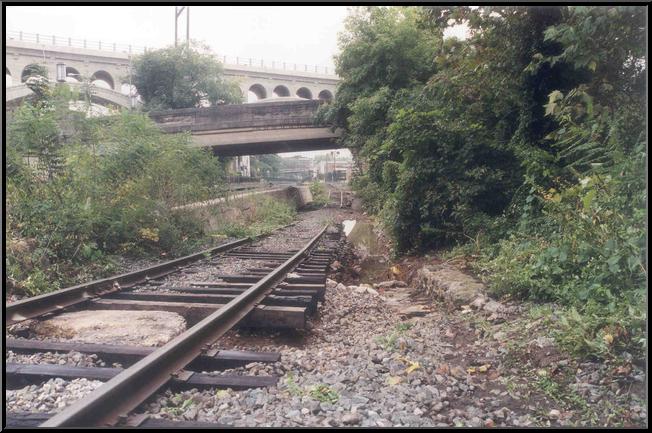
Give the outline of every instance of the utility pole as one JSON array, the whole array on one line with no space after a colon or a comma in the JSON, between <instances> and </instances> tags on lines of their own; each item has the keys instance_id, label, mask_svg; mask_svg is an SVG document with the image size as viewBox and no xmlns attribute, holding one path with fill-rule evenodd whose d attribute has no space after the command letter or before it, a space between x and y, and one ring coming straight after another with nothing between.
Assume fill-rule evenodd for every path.
<instances>
[{"instance_id":1,"label":"utility pole","mask_svg":"<svg viewBox=\"0 0 652 433\"><path fill-rule=\"evenodd\" d=\"M186 18L187 23L186 28L186 43L187 49L189 46L189 6L183 7L175 7L175 48L178 44L178 19L184 10L186 10Z\"/></svg>"}]
</instances>

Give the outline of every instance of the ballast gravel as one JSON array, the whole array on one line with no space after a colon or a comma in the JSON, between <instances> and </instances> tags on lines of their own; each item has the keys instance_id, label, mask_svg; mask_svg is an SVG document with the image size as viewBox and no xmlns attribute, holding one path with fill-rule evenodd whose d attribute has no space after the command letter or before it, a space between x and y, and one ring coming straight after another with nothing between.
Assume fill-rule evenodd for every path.
<instances>
[{"instance_id":1,"label":"ballast gravel","mask_svg":"<svg viewBox=\"0 0 652 433\"><path fill-rule=\"evenodd\" d=\"M118 364L108 365L95 354L85 354L74 351L63 353L45 352L41 353L27 354L14 353L12 350L7 350L5 359L7 363L32 364L49 364L64 365L80 367L118 367Z\"/></svg>"},{"instance_id":2,"label":"ballast gravel","mask_svg":"<svg viewBox=\"0 0 652 433\"><path fill-rule=\"evenodd\" d=\"M5 412L11 413L20 412L56 413L80 399L84 397L103 384L103 382L95 380L88 380L83 378L67 381L60 378L54 378L44 383L39 386L33 385L14 390L5 390L5 402L6 400Z\"/></svg>"}]
</instances>

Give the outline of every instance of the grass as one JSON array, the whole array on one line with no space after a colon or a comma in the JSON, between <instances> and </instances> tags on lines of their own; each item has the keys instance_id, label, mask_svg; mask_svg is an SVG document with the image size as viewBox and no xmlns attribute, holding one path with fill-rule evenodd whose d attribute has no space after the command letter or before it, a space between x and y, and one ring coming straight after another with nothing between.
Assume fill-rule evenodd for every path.
<instances>
[{"instance_id":1,"label":"grass","mask_svg":"<svg viewBox=\"0 0 652 433\"><path fill-rule=\"evenodd\" d=\"M292 373L288 373L286 381L286 385L288 389L288 392L293 396L301 397L304 394L302 389L295 383L293 374Z\"/></svg>"},{"instance_id":2,"label":"grass","mask_svg":"<svg viewBox=\"0 0 652 433\"><path fill-rule=\"evenodd\" d=\"M183 394L176 394L169 400L177 406L168 406L161 409L161 411L176 416L180 416L189 408L194 404L194 400L191 398L184 399Z\"/></svg>"},{"instance_id":3,"label":"grass","mask_svg":"<svg viewBox=\"0 0 652 433\"><path fill-rule=\"evenodd\" d=\"M314 206L322 206L327 205L329 201L324 184L318 181L310 183L309 187L312 197Z\"/></svg>"},{"instance_id":4,"label":"grass","mask_svg":"<svg viewBox=\"0 0 652 433\"><path fill-rule=\"evenodd\" d=\"M339 399L339 394L333 389L327 385L323 384L319 384L312 387L308 392L309 397L321 402L336 403ZM300 397L305 396L306 392L302 388L297 385L294 379L294 375L292 373L288 373L286 380L287 389L291 396Z\"/></svg>"},{"instance_id":5,"label":"grass","mask_svg":"<svg viewBox=\"0 0 652 433\"><path fill-rule=\"evenodd\" d=\"M396 349L396 343L399 337L403 335L410 329L413 327L413 324L408 322L404 322L396 325L393 331L389 335L378 336L374 338L374 342L380 346L385 350L389 350L392 351Z\"/></svg>"},{"instance_id":6,"label":"grass","mask_svg":"<svg viewBox=\"0 0 652 433\"><path fill-rule=\"evenodd\" d=\"M215 222L210 234L212 236L224 236L236 238L255 236L269 232L292 222L296 216L296 210L289 202L262 195L248 197L238 202L229 203L229 207L233 213L226 212L222 214L223 209L212 209L212 215Z\"/></svg>"},{"instance_id":7,"label":"grass","mask_svg":"<svg viewBox=\"0 0 652 433\"><path fill-rule=\"evenodd\" d=\"M599 417L595 411L580 394L565 385L558 382L548 375L539 375L538 379L533 383L533 387L542 392L558 404L567 409L577 410L581 412L580 419L589 421L593 424L599 423Z\"/></svg>"},{"instance_id":8,"label":"grass","mask_svg":"<svg viewBox=\"0 0 652 433\"><path fill-rule=\"evenodd\" d=\"M310 396L316 400L323 402L327 402L332 404L336 403L339 399L339 394L334 390L328 386L323 384L320 384L313 387L310 391Z\"/></svg>"}]
</instances>

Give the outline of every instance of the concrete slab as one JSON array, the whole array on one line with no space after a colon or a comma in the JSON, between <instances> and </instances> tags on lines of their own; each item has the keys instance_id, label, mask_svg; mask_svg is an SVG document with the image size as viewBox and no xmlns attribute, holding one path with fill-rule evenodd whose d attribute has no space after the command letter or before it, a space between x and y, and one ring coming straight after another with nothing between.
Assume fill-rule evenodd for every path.
<instances>
[{"instance_id":1,"label":"concrete slab","mask_svg":"<svg viewBox=\"0 0 652 433\"><path fill-rule=\"evenodd\" d=\"M38 336L55 339L88 343L153 346L161 346L186 330L186 323L183 317L176 313L160 311L95 310L64 313L48 320L37 323L31 328Z\"/></svg>"}]
</instances>

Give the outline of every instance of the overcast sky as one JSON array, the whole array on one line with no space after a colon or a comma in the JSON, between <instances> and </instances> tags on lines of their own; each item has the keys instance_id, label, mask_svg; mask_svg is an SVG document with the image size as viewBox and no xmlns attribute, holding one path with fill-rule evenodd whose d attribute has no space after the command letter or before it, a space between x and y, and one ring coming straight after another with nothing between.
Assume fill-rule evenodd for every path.
<instances>
[{"instance_id":1,"label":"overcast sky","mask_svg":"<svg viewBox=\"0 0 652 433\"><path fill-rule=\"evenodd\" d=\"M216 53L236 56L278 60L293 63L333 67L332 57L337 51L337 32L343 29L343 20L347 14L347 7L339 6L190 6L190 37L207 43ZM59 36L153 47L162 47L174 43L174 6L9 6L6 10L6 21L8 30L45 34L54 34ZM180 37L185 39L185 11L179 18Z\"/></svg>"},{"instance_id":2,"label":"overcast sky","mask_svg":"<svg viewBox=\"0 0 652 433\"><path fill-rule=\"evenodd\" d=\"M206 42L217 54L250 58L284 61L291 63L326 66L333 69L333 57L337 52L337 33L344 29L343 22L349 8L342 6L190 6L190 38ZM174 6L7 6L6 11L6 30L91 40L120 43L158 48L174 43ZM185 38L186 20L185 11L179 18L180 38Z\"/></svg>"}]
</instances>

